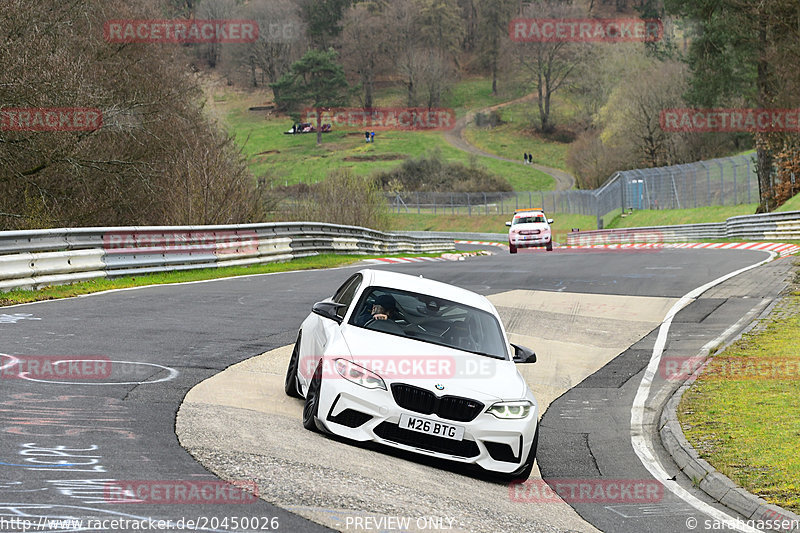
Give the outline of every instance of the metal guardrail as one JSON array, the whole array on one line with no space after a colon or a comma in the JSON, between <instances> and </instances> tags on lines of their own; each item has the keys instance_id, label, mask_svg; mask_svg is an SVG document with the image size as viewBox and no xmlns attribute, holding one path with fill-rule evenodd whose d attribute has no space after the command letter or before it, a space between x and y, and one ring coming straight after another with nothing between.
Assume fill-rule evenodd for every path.
<instances>
[{"instance_id":1,"label":"metal guardrail","mask_svg":"<svg viewBox=\"0 0 800 533\"><path fill-rule=\"evenodd\" d=\"M416 236L388 233L360 227L308 222L209 226L74 228L0 232L0 290L39 288L45 286L101 278L182 270L270 263L323 253L367 254L419 253L454 250L454 240L437 236Z\"/></svg>"},{"instance_id":2,"label":"metal guardrail","mask_svg":"<svg viewBox=\"0 0 800 533\"><path fill-rule=\"evenodd\" d=\"M397 232L403 235L407 235L415 237L435 237L459 240L484 241L489 241L508 242L508 233L489 233L467 232L443 232L421 231L409 231L407 232Z\"/></svg>"},{"instance_id":3,"label":"metal guardrail","mask_svg":"<svg viewBox=\"0 0 800 533\"><path fill-rule=\"evenodd\" d=\"M567 234L567 245L574 245L655 242L688 242L698 240L737 239L774 240L787 239L800 239L800 211L774 213L731 217L724 222L717 223L648 227L630 228L576 232Z\"/></svg>"}]
</instances>

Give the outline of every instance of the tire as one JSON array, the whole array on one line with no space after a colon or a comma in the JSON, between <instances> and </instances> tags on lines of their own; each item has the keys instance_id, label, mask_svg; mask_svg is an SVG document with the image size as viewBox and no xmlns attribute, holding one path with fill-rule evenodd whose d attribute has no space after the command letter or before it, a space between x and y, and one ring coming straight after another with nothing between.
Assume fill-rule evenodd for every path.
<instances>
[{"instance_id":1,"label":"tire","mask_svg":"<svg viewBox=\"0 0 800 533\"><path fill-rule=\"evenodd\" d=\"M546 248L547 251L553 251L553 244L552 240L547 243Z\"/></svg>"},{"instance_id":2,"label":"tire","mask_svg":"<svg viewBox=\"0 0 800 533\"><path fill-rule=\"evenodd\" d=\"M538 441L540 428L537 423L536 432L529 452L524 462L519 469L507 475L505 479L508 481L514 481L523 482L528 479L532 471L538 446Z\"/></svg>"},{"instance_id":3,"label":"tire","mask_svg":"<svg viewBox=\"0 0 800 533\"><path fill-rule=\"evenodd\" d=\"M298 385L297 377L299 362L299 353L300 349L301 333L299 333L292 353L290 359L285 379L285 392L287 396L300 399L302 398Z\"/></svg>"},{"instance_id":4,"label":"tire","mask_svg":"<svg viewBox=\"0 0 800 533\"><path fill-rule=\"evenodd\" d=\"M320 361L314 373L306 394L305 402L303 412L303 424L304 428L311 431L318 432L319 428L317 427L316 418L318 414L319 406L319 397L322 379L322 361Z\"/></svg>"},{"instance_id":5,"label":"tire","mask_svg":"<svg viewBox=\"0 0 800 533\"><path fill-rule=\"evenodd\" d=\"M517 247L512 244L510 240L509 242L509 252L512 254L516 254L517 252Z\"/></svg>"}]
</instances>

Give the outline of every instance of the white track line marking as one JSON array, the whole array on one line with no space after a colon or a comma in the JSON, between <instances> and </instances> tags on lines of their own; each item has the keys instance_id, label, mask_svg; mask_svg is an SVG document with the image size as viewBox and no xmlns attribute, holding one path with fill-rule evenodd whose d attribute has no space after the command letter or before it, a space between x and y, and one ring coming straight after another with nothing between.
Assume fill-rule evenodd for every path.
<instances>
[{"instance_id":1,"label":"white track line marking","mask_svg":"<svg viewBox=\"0 0 800 533\"><path fill-rule=\"evenodd\" d=\"M758 263L727 274L691 291L682 297L668 312L660 327L651 358L636 394L631 410L631 442L634 450L647 470L669 490L675 495L699 511L725 524L726 529L741 531L747 533L759 533L757 529L741 523L728 514L715 508L699 499L676 483L666 481L671 477L659 460L645 436L644 425L644 415L645 405L664 350L670 326L675 315L697 297L707 290L735 276L771 261L778 255L774 252L770 252L770 257Z\"/></svg>"}]
</instances>

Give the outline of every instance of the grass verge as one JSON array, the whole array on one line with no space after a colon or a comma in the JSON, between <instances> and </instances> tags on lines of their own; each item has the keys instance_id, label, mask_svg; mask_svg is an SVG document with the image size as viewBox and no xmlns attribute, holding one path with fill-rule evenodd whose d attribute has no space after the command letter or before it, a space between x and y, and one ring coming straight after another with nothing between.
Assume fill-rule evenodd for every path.
<instances>
[{"instance_id":1,"label":"grass verge","mask_svg":"<svg viewBox=\"0 0 800 533\"><path fill-rule=\"evenodd\" d=\"M739 485L769 502L800 513L800 456L797 452L797 442L800 435L800 404L797 400L800 389L800 358L797 347L800 336L800 292L795 291L780 304L782 311L761 330L752 334L747 334L714 359L692 387L684 394L678 410L678 415L686 437L702 457Z\"/></svg>"},{"instance_id":2,"label":"grass verge","mask_svg":"<svg viewBox=\"0 0 800 533\"><path fill-rule=\"evenodd\" d=\"M500 233L505 234L509 231L504 222L511 220L512 215L506 214L475 215L471 216L457 214L453 215L449 214L436 215L432 214L403 213L390 215L390 227L395 231L440 231L457 232ZM565 214L547 214L555 221L551 226L557 241L563 240L566 233L570 232L572 228L591 229L596 228L596 218L592 216Z\"/></svg>"},{"instance_id":3,"label":"grass verge","mask_svg":"<svg viewBox=\"0 0 800 533\"><path fill-rule=\"evenodd\" d=\"M257 265L178 271L110 279L104 278L67 285L59 285L47 287L37 290L14 290L0 294L0 306L5 306L38 301L66 298L109 290L141 286L167 284L214 279L246 275L338 267L366 259L388 256L386 255L354 255L320 254L315 256L300 258L285 262ZM399 254L404 257L439 257L441 253L429 253L427 254Z\"/></svg>"},{"instance_id":4,"label":"grass verge","mask_svg":"<svg viewBox=\"0 0 800 533\"><path fill-rule=\"evenodd\" d=\"M733 206L715 206L685 209L643 210L636 210L631 214L615 216L606 227L611 228L619 228L640 227L721 222L732 216L754 214L758 204L741 204Z\"/></svg>"}]
</instances>

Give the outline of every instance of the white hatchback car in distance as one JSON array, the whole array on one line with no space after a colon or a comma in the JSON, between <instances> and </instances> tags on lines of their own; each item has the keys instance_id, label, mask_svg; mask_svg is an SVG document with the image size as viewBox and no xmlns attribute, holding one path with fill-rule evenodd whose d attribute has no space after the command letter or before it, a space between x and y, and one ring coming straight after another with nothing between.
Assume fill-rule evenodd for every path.
<instances>
[{"instance_id":1,"label":"white hatchback car in distance","mask_svg":"<svg viewBox=\"0 0 800 533\"><path fill-rule=\"evenodd\" d=\"M510 227L509 232L509 250L512 254L517 253L518 248L539 247L546 247L547 252L553 250L552 234L550 226L553 222L553 219L548 219L541 208L533 208L529 209L517 209L512 220L505 224Z\"/></svg>"}]
</instances>

